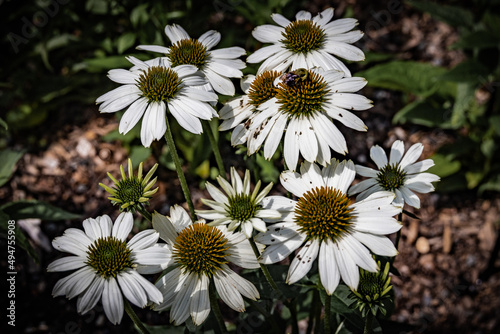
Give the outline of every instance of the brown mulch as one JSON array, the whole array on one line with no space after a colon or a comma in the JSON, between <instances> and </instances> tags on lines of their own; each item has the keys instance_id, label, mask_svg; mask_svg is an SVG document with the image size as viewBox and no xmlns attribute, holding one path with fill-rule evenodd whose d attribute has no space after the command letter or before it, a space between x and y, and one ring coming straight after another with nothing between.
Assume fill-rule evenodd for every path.
<instances>
[{"instance_id":1,"label":"brown mulch","mask_svg":"<svg viewBox=\"0 0 500 334\"><path fill-rule=\"evenodd\" d=\"M479 278L485 269L497 237L500 212L500 195L494 194L481 198L469 192L448 194L435 193L421 196L423 208L415 212L422 220L405 217L399 251L395 264L401 275L392 277L396 299L396 309L390 320L415 325L414 333L500 333L500 276L498 272L484 281ZM109 184L106 171L119 176L119 165L127 163L128 153L119 142L103 142L102 136L117 128L118 122L110 115L101 116L94 106L83 111L90 117L82 124L71 124L50 135L50 142L45 149L27 152L18 164L10 183L0 189L2 201L29 199L43 200L72 212L81 214L82 219L108 214L116 218L117 210L110 205L105 191L97 185L100 181ZM28 333L45 332L70 332L73 324L83 332L108 333L128 332L130 324L127 320L121 326L109 326L102 312L94 312L82 317L76 313L75 300L68 301L61 297L53 299L50 295L55 282L64 276L57 273L46 273L46 265L61 255L49 248L48 242L69 227L81 227L81 222L70 222L45 222L29 225L38 237L33 243L40 257L40 263L36 264L21 251L17 251L18 324ZM398 58L429 61L437 65L452 66L464 59L460 51L449 51L447 47L457 40L457 32L445 24L437 22L428 15L415 12L405 7L400 13L391 15L379 29L367 31L367 37L362 42L367 50L397 54ZM351 158L364 164L369 161L368 147L376 143L388 148L395 139L404 140L407 146L420 141L425 145L424 157L430 157L442 144L454 141L451 134L414 126L392 126L391 117L401 107L398 94L382 90L367 89L363 92L374 100L375 107L368 111L359 113L370 129L368 133L356 134L347 131L353 140L348 139ZM175 173L161 166L158 171L160 192L151 203L152 208L166 214L170 205L182 202L182 195ZM373 15L388 9L382 5L375 5L368 1L347 1L337 6L336 17L341 16L347 5L352 5L362 28L375 19ZM155 323L167 321L152 312L145 312L143 320ZM324 1L316 1L310 4L312 11L324 8ZM194 197L199 199L203 194L193 183ZM147 170L155 163L154 158L144 162Z\"/></svg>"}]
</instances>

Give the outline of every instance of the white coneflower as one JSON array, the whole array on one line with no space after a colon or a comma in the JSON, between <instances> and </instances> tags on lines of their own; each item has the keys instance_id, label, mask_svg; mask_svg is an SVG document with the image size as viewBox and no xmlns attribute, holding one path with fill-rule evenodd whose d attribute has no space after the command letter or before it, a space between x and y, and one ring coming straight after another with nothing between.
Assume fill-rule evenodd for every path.
<instances>
[{"instance_id":1,"label":"white coneflower","mask_svg":"<svg viewBox=\"0 0 500 334\"><path fill-rule=\"evenodd\" d=\"M83 223L84 232L75 228L68 228L62 236L54 239L53 246L60 251L74 254L52 262L47 268L48 272L78 270L65 278L58 281L53 290L53 296L65 295L69 299L78 296L77 307L78 312L84 314L93 308L101 298L106 317L114 324L120 323L124 309L124 297L134 304L142 308L151 302L156 303L161 303L163 299L161 292L151 283L140 274L143 273L154 273L163 270L165 259L169 254L168 249L161 247L156 243L160 235L152 229L142 231L127 242L127 238L133 226L133 217L131 212L124 212L119 215L114 224L107 215L86 219Z\"/></svg>"},{"instance_id":2,"label":"white coneflower","mask_svg":"<svg viewBox=\"0 0 500 334\"><path fill-rule=\"evenodd\" d=\"M402 206L406 203L411 206L416 208L420 208L420 199L413 191L420 193L427 193L435 190L432 182L440 181L439 177L433 174L424 172L434 165L433 159L428 159L416 162L422 153L423 149L423 145L419 143L412 145L404 155L404 143L398 140L393 143L391 148L389 161L384 150L378 145L373 146L370 150L370 156L377 166L378 170L356 164L356 171L359 175L370 178L351 187L350 191L350 195L359 194L356 199L361 200L378 191L384 190L393 192L396 196L394 202L396 204Z\"/></svg>"},{"instance_id":3,"label":"white coneflower","mask_svg":"<svg viewBox=\"0 0 500 334\"><path fill-rule=\"evenodd\" d=\"M331 160L330 148L341 154L347 154L347 142L332 120L338 121L349 127L358 131L367 131L367 126L350 110L365 110L372 107L370 100L356 92L365 86L367 82L363 77L344 77L344 73L336 70L315 69L310 71L302 69L280 75L276 72L266 71L249 81L244 81L247 88L247 95L230 102L220 110L220 118L224 120L219 129L224 130L234 127L231 140L233 145L247 143L248 154L253 154L264 144L264 157L269 160L276 150L284 134L284 156L288 169L295 170L300 153L306 161L312 162L316 161L323 165Z\"/></svg>"},{"instance_id":4,"label":"white coneflower","mask_svg":"<svg viewBox=\"0 0 500 334\"><path fill-rule=\"evenodd\" d=\"M359 267L371 272L377 271L377 264L369 252L385 256L395 256L397 251L391 241L385 235L398 231L402 226L393 216L401 212L401 208L391 204L395 194L388 192L378 192L364 200L352 204L347 196L349 186L354 179L355 171L352 161L338 163L334 158L326 168L320 169L316 164L302 163L301 174L289 171L283 172L280 178L284 188L299 198L297 201L280 196L268 196L262 206L282 212L282 222L268 226L268 232L257 235L256 241L268 245L260 259L265 264L275 263L284 259L294 251L302 246L290 265L287 278L289 284L297 282L307 274L317 258L321 282L329 296L334 292L341 278L350 287L356 289L359 281Z\"/></svg>"},{"instance_id":5,"label":"white coneflower","mask_svg":"<svg viewBox=\"0 0 500 334\"><path fill-rule=\"evenodd\" d=\"M103 113L113 113L128 107L120 122L119 132L124 134L131 130L142 117L141 140L143 145L148 148L154 139L161 139L166 131L166 121L167 111L173 116L183 128L198 135L203 132L200 119L208 120L217 115L209 103L217 101L217 95L194 87L204 85L206 81L193 65L180 65L173 67L159 58L147 63L141 61L133 57L126 57L137 68L133 70L115 69L108 71L108 76L113 81L123 85L97 98L96 102L101 104L98 110Z\"/></svg>"},{"instance_id":6,"label":"white coneflower","mask_svg":"<svg viewBox=\"0 0 500 334\"><path fill-rule=\"evenodd\" d=\"M360 30L351 31L358 23L356 19L348 18L340 19L331 21L334 11L331 7L313 17L308 11L301 11L296 14L296 21L291 21L279 14L272 14L272 19L280 26L270 25L257 26L251 34L261 43L272 43L272 45L261 48L247 58L247 63L257 63L264 61L258 70L258 74L266 70L286 71L288 69L294 70L300 68L310 69L317 66L326 69L336 69L345 72L347 77L351 76L349 69L336 56L352 61L364 61L364 55L362 51L351 44L362 38L363 34Z\"/></svg>"},{"instance_id":7,"label":"white coneflower","mask_svg":"<svg viewBox=\"0 0 500 334\"><path fill-rule=\"evenodd\" d=\"M212 88L217 92L224 95L235 95L235 87L229 78L241 78L243 74L240 69L245 68L245 63L241 60L237 58L247 53L242 47L232 47L213 50L211 49L219 43L221 36L219 32L211 30L203 34L197 39L191 38L189 35L181 26L175 24L165 26L165 33L172 43L170 47L151 45L140 45L136 49L163 53L167 56L163 59L174 67L179 65L188 64L196 66L207 78Z\"/></svg>"},{"instance_id":8,"label":"white coneflower","mask_svg":"<svg viewBox=\"0 0 500 334\"><path fill-rule=\"evenodd\" d=\"M166 217L157 213L153 213L153 227L160 233L160 237L167 242L168 246L171 250L168 265L175 267L165 275L155 284L163 294L163 302L154 306L155 311L170 308L170 319L176 325L183 323L191 315L194 324L199 325L203 323L210 313L209 286L211 279L221 299L234 310L242 313L245 309L243 296L253 300L259 299L259 292L253 284L240 276L231 269L227 264L232 263L244 268L258 268L259 266L249 242L245 235L239 232L229 233L225 226L208 226L203 219L193 223L185 210L178 206L173 206L170 211L171 217Z\"/></svg>"},{"instance_id":9,"label":"white coneflower","mask_svg":"<svg viewBox=\"0 0 500 334\"><path fill-rule=\"evenodd\" d=\"M247 238L251 238L253 233L253 229L262 232L266 232L266 222L269 219L275 220L281 217L279 211L263 209L261 205L262 201L271 189L273 184L271 183L259 192L261 183L259 179L252 193L250 190L250 172L246 170L243 182L235 169L231 166L231 184L220 176L217 177L218 184L224 189L226 195L211 184L206 182L207 189L214 200L201 199L201 201L213 210L196 210L197 215L208 220L213 220L208 225L216 226L217 225L228 224L228 231L234 231L237 227L241 227L241 231L245 234Z\"/></svg>"}]
</instances>

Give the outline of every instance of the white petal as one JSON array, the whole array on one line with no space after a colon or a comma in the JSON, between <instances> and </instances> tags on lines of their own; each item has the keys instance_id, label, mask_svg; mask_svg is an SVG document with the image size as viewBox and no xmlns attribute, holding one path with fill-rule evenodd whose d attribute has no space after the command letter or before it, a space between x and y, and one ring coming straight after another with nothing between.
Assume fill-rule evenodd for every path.
<instances>
[{"instance_id":1,"label":"white petal","mask_svg":"<svg viewBox=\"0 0 500 334\"><path fill-rule=\"evenodd\" d=\"M201 123L199 119L189 113L184 112L179 106L178 104L171 100L168 104L169 110L181 127L194 134L200 134L203 132Z\"/></svg>"},{"instance_id":2,"label":"white petal","mask_svg":"<svg viewBox=\"0 0 500 334\"><path fill-rule=\"evenodd\" d=\"M290 171L286 171L281 173L280 178L281 183L284 188L289 191L293 194L298 197L303 197L301 196L306 192L310 190L307 184L305 184L298 173Z\"/></svg>"},{"instance_id":3,"label":"white petal","mask_svg":"<svg viewBox=\"0 0 500 334\"><path fill-rule=\"evenodd\" d=\"M71 270L78 269L86 265L86 263L85 265L86 260L84 257L78 256L68 256L56 260L49 264L46 271L53 272L66 271Z\"/></svg>"},{"instance_id":4,"label":"white petal","mask_svg":"<svg viewBox=\"0 0 500 334\"><path fill-rule=\"evenodd\" d=\"M102 293L106 281L107 280L97 275L90 286L86 289L84 293L80 295L77 301L77 310L79 313L84 314L92 309L102 297Z\"/></svg>"},{"instance_id":5,"label":"white petal","mask_svg":"<svg viewBox=\"0 0 500 334\"><path fill-rule=\"evenodd\" d=\"M123 302L123 298L115 278L111 278L105 283L102 296L102 302L105 313L107 317L111 323L116 324L120 323L123 316L124 307Z\"/></svg>"},{"instance_id":6,"label":"white petal","mask_svg":"<svg viewBox=\"0 0 500 334\"><path fill-rule=\"evenodd\" d=\"M404 186L399 189L401 192L404 198L405 203L417 209L421 208L420 207L420 200L417 195L412 192L411 190Z\"/></svg>"},{"instance_id":7,"label":"white petal","mask_svg":"<svg viewBox=\"0 0 500 334\"><path fill-rule=\"evenodd\" d=\"M185 39L189 39L190 37L186 31L180 26L176 24L172 24L174 25L167 25L165 28L165 33L171 42L173 44L174 44L181 40Z\"/></svg>"},{"instance_id":8,"label":"white petal","mask_svg":"<svg viewBox=\"0 0 500 334\"><path fill-rule=\"evenodd\" d=\"M233 285L229 283L226 272L219 270L213 275L215 286L220 297L228 306L235 310L239 312L245 311L244 301L241 295L237 289Z\"/></svg>"},{"instance_id":9,"label":"white petal","mask_svg":"<svg viewBox=\"0 0 500 334\"><path fill-rule=\"evenodd\" d=\"M140 232L133 236L129 242L127 243L127 247L133 251L137 251L143 249L151 247L156 244L157 240L158 242L159 235L155 230L151 229L147 229Z\"/></svg>"},{"instance_id":10,"label":"white petal","mask_svg":"<svg viewBox=\"0 0 500 334\"><path fill-rule=\"evenodd\" d=\"M210 312L209 286L209 278L204 275L200 275L195 288L191 297L190 308L190 313L194 324L197 326L201 325L205 321L208 316Z\"/></svg>"},{"instance_id":11,"label":"white petal","mask_svg":"<svg viewBox=\"0 0 500 334\"><path fill-rule=\"evenodd\" d=\"M273 20L274 21L281 26L284 27L288 26L291 22L283 16L281 14L273 13L271 16L271 17Z\"/></svg>"},{"instance_id":12,"label":"white petal","mask_svg":"<svg viewBox=\"0 0 500 334\"><path fill-rule=\"evenodd\" d=\"M431 159L427 159L405 166L404 171L408 174L413 174L423 172L427 170L431 167L434 166L434 161Z\"/></svg>"},{"instance_id":13,"label":"white petal","mask_svg":"<svg viewBox=\"0 0 500 334\"><path fill-rule=\"evenodd\" d=\"M119 240L124 241L125 241L127 237L131 231L133 226L133 217L132 213L128 212L122 212L117 218L114 224L112 232L112 236L113 236Z\"/></svg>"},{"instance_id":14,"label":"white petal","mask_svg":"<svg viewBox=\"0 0 500 334\"><path fill-rule=\"evenodd\" d=\"M386 166L388 162L387 160L387 156L385 152L380 146L376 145L370 149L370 155L371 159L375 162L378 168L381 169Z\"/></svg>"},{"instance_id":15,"label":"white petal","mask_svg":"<svg viewBox=\"0 0 500 334\"><path fill-rule=\"evenodd\" d=\"M197 274L189 273L187 278L183 283L179 291L176 296L170 312L170 318L176 326L181 324L188 318L190 314L190 309L191 297L199 279Z\"/></svg>"},{"instance_id":16,"label":"white petal","mask_svg":"<svg viewBox=\"0 0 500 334\"><path fill-rule=\"evenodd\" d=\"M321 282L327 293L329 295L333 294L339 283L340 279L340 274L336 260L334 252L335 252L334 243L329 239L327 239L321 243L320 251L319 254L318 265Z\"/></svg>"},{"instance_id":17,"label":"white petal","mask_svg":"<svg viewBox=\"0 0 500 334\"><path fill-rule=\"evenodd\" d=\"M199 37L198 41L201 43L209 50L218 44L221 38L221 34L215 30L211 30L204 33L204 34Z\"/></svg>"},{"instance_id":18,"label":"white petal","mask_svg":"<svg viewBox=\"0 0 500 334\"><path fill-rule=\"evenodd\" d=\"M358 267L355 263L346 249L348 246L343 244L342 240L335 243L335 249L334 253L339 270L339 271L344 282L352 289L356 289L358 285L359 281L359 271Z\"/></svg>"},{"instance_id":19,"label":"white petal","mask_svg":"<svg viewBox=\"0 0 500 334\"><path fill-rule=\"evenodd\" d=\"M403 158L399 164L400 168L404 169L407 166L417 161L417 160L420 156L421 155L423 150L423 146L420 142L416 144L412 145Z\"/></svg>"},{"instance_id":20,"label":"white petal","mask_svg":"<svg viewBox=\"0 0 500 334\"><path fill-rule=\"evenodd\" d=\"M168 54L170 51L171 50L167 47L155 45L140 45L135 48L138 50L143 50L161 53Z\"/></svg>"},{"instance_id":21,"label":"white petal","mask_svg":"<svg viewBox=\"0 0 500 334\"><path fill-rule=\"evenodd\" d=\"M393 143L393 144L391 148L389 162L391 165L399 163L404 153L404 144L402 141L398 140Z\"/></svg>"},{"instance_id":22,"label":"white petal","mask_svg":"<svg viewBox=\"0 0 500 334\"><path fill-rule=\"evenodd\" d=\"M312 266L318 254L319 250L319 242L317 239L313 239L306 242L306 243L296 255L291 264L288 273L286 282L289 284L293 284L301 279L308 273Z\"/></svg>"},{"instance_id":23,"label":"white petal","mask_svg":"<svg viewBox=\"0 0 500 334\"><path fill-rule=\"evenodd\" d=\"M148 102L146 98L139 98L138 100L131 104L127 110L122 117L119 126L119 133L124 134L128 133L137 123L143 115L147 107Z\"/></svg>"},{"instance_id":24,"label":"white petal","mask_svg":"<svg viewBox=\"0 0 500 334\"><path fill-rule=\"evenodd\" d=\"M141 285L132 277L130 273L126 272L121 272L117 277L117 281L119 285L124 296L133 304L139 307L144 307L147 303L147 297L145 292Z\"/></svg>"},{"instance_id":25,"label":"white petal","mask_svg":"<svg viewBox=\"0 0 500 334\"><path fill-rule=\"evenodd\" d=\"M294 237L289 239L285 242L281 243L277 243L269 246L265 249L261 256L261 262L265 264L270 264L282 261L284 259L290 255L294 251L301 246L307 236L304 234L299 234Z\"/></svg>"},{"instance_id":26,"label":"white petal","mask_svg":"<svg viewBox=\"0 0 500 334\"><path fill-rule=\"evenodd\" d=\"M167 242L167 243L173 246L178 235L172 223L169 218L160 214L156 212L152 216L152 225L155 230L159 232L160 238Z\"/></svg>"},{"instance_id":27,"label":"white petal","mask_svg":"<svg viewBox=\"0 0 500 334\"><path fill-rule=\"evenodd\" d=\"M351 235L356 239L367 247L375 254L383 256L388 256L392 257L397 255L398 253L394 245L390 239L385 236L381 236L368 233L353 231Z\"/></svg>"}]
</instances>

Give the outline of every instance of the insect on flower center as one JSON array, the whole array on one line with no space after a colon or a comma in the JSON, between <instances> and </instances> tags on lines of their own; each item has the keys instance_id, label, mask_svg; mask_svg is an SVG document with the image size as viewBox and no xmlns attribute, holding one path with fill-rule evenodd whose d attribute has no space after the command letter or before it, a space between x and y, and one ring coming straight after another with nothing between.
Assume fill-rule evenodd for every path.
<instances>
[{"instance_id":1,"label":"insect on flower center","mask_svg":"<svg viewBox=\"0 0 500 334\"><path fill-rule=\"evenodd\" d=\"M306 53L310 51L319 49L323 44L326 35L324 29L320 28L320 26L310 20L300 20L291 22L285 29L282 35L284 39L280 41L285 45L285 47L295 53Z\"/></svg>"},{"instance_id":2,"label":"insect on flower center","mask_svg":"<svg viewBox=\"0 0 500 334\"><path fill-rule=\"evenodd\" d=\"M330 91L326 88L327 84L323 77L316 73L312 72L305 74L302 73L303 69L299 69L289 73L288 77L283 78L283 82L278 84L278 91L276 95L281 110L293 117L298 117L303 116L307 117L311 116L316 112L321 110L323 104L326 100L326 94Z\"/></svg>"},{"instance_id":3,"label":"insect on flower center","mask_svg":"<svg viewBox=\"0 0 500 334\"><path fill-rule=\"evenodd\" d=\"M389 191L393 191L403 186L406 179L406 173L400 168L398 164L388 164L382 168L377 175L377 181L385 190Z\"/></svg>"},{"instance_id":4,"label":"insect on flower center","mask_svg":"<svg viewBox=\"0 0 500 334\"><path fill-rule=\"evenodd\" d=\"M140 180L136 177L130 177L122 180L116 185L115 192L115 197L120 200L124 203L138 203L141 197L143 197L145 187Z\"/></svg>"},{"instance_id":5,"label":"insect on flower center","mask_svg":"<svg viewBox=\"0 0 500 334\"><path fill-rule=\"evenodd\" d=\"M249 195L245 194L238 194L232 197L229 197L229 204L228 213L232 219L240 221L246 221L255 216L258 206L254 202Z\"/></svg>"},{"instance_id":6,"label":"insect on flower center","mask_svg":"<svg viewBox=\"0 0 500 334\"><path fill-rule=\"evenodd\" d=\"M180 88L181 81L176 72L169 68L162 66L154 66L149 68L140 75L138 81L138 87L141 91L143 96L147 98L151 102L167 101L171 98L173 98Z\"/></svg>"},{"instance_id":7,"label":"insect on flower center","mask_svg":"<svg viewBox=\"0 0 500 334\"><path fill-rule=\"evenodd\" d=\"M250 86L248 94L251 104L256 107L267 101L275 96L277 92L277 88L273 85L276 78L280 76L281 73L276 71L265 71L256 77Z\"/></svg>"},{"instance_id":8,"label":"insect on flower center","mask_svg":"<svg viewBox=\"0 0 500 334\"><path fill-rule=\"evenodd\" d=\"M87 258L87 264L96 270L98 274L105 278L114 277L119 273L127 268L131 268L133 264L131 258L131 251L127 247L126 242L119 240L114 237L109 236L109 237L97 239L89 248Z\"/></svg>"},{"instance_id":9,"label":"insect on flower center","mask_svg":"<svg viewBox=\"0 0 500 334\"><path fill-rule=\"evenodd\" d=\"M205 65L207 58L206 52L207 48L200 42L196 39L184 39L179 41L171 46L169 54L167 56L171 62L173 67L180 65L186 64L193 65L199 68L201 68Z\"/></svg>"},{"instance_id":10,"label":"insect on flower center","mask_svg":"<svg viewBox=\"0 0 500 334\"><path fill-rule=\"evenodd\" d=\"M299 199L295 209L295 216L296 222L300 227L300 231L306 233L309 239L316 238L322 240L330 239L334 241L338 240L342 235L348 232L352 223L350 214L353 209L349 207L350 202L347 196L340 191L331 187L315 188L307 192Z\"/></svg>"},{"instance_id":11,"label":"insect on flower center","mask_svg":"<svg viewBox=\"0 0 500 334\"><path fill-rule=\"evenodd\" d=\"M178 236L175 241L173 254L176 262L186 271L200 275L204 274L210 277L224 264L228 262L225 258L228 255L226 251L230 248L227 245L227 240L221 231L215 227L207 225L204 223L196 223L184 229Z\"/></svg>"}]
</instances>

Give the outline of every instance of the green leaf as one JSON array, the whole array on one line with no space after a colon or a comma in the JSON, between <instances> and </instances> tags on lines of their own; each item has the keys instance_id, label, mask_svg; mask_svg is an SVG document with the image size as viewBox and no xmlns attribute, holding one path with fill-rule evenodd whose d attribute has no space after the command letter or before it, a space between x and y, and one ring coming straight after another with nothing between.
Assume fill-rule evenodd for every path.
<instances>
[{"instance_id":1,"label":"green leaf","mask_svg":"<svg viewBox=\"0 0 500 334\"><path fill-rule=\"evenodd\" d=\"M1 126L6 130L8 130L8 125L1 117L0 120L0 126Z\"/></svg>"},{"instance_id":2,"label":"green leaf","mask_svg":"<svg viewBox=\"0 0 500 334\"><path fill-rule=\"evenodd\" d=\"M151 156L152 151L150 147L147 148L141 145L139 146L132 146L130 151L130 155L129 156L133 163L133 168L136 169L140 163L141 162L145 161L147 159Z\"/></svg>"},{"instance_id":3,"label":"green leaf","mask_svg":"<svg viewBox=\"0 0 500 334\"><path fill-rule=\"evenodd\" d=\"M15 226L14 230L15 232L15 240L16 246L18 246L25 250L32 259L38 264L38 256L34 248L30 244L28 239L21 229L14 222ZM9 226L13 226L8 222L12 222L14 219L4 212L0 210L0 237L7 239L9 238Z\"/></svg>"},{"instance_id":4,"label":"green leaf","mask_svg":"<svg viewBox=\"0 0 500 334\"><path fill-rule=\"evenodd\" d=\"M123 56L110 56L108 57L102 57L85 59L83 63L87 71L92 72L101 72L105 70L113 69L118 68L129 68L133 65ZM141 60L145 60L149 58L144 54L130 54L133 56Z\"/></svg>"},{"instance_id":5,"label":"green leaf","mask_svg":"<svg viewBox=\"0 0 500 334\"><path fill-rule=\"evenodd\" d=\"M259 167L260 167L261 171L260 170L261 181L265 183L269 183L271 182L276 183L278 180L280 173L280 172L274 165L272 161L267 160L263 157L262 153L257 153L256 158L256 162Z\"/></svg>"},{"instance_id":6,"label":"green leaf","mask_svg":"<svg viewBox=\"0 0 500 334\"><path fill-rule=\"evenodd\" d=\"M468 189L472 189L478 186L484 177L485 175L484 171L467 171L465 174L465 178L467 182L467 187Z\"/></svg>"},{"instance_id":7,"label":"green leaf","mask_svg":"<svg viewBox=\"0 0 500 334\"><path fill-rule=\"evenodd\" d=\"M446 69L434 66L427 63L422 63L410 61L394 61L374 66L367 70L357 73L356 76L363 77L367 80L369 86L382 88L411 93L421 96L428 96L435 92L438 87L438 83L437 78L446 72Z\"/></svg>"},{"instance_id":8,"label":"green leaf","mask_svg":"<svg viewBox=\"0 0 500 334\"><path fill-rule=\"evenodd\" d=\"M361 64L365 65L367 64L385 61L394 58L394 54L390 54L371 52L365 52L365 58L363 62Z\"/></svg>"},{"instance_id":9,"label":"green leaf","mask_svg":"<svg viewBox=\"0 0 500 334\"><path fill-rule=\"evenodd\" d=\"M429 103L425 101L414 101L404 107L395 114L393 118L393 123L396 124L400 123L401 124L410 123L430 127L450 128L451 126L449 122L445 116L445 110L436 108Z\"/></svg>"},{"instance_id":10,"label":"green leaf","mask_svg":"<svg viewBox=\"0 0 500 334\"><path fill-rule=\"evenodd\" d=\"M496 175L487 180L487 181L480 186L478 190L479 194L481 194L486 191L495 191L500 192L500 173L496 173Z\"/></svg>"},{"instance_id":11,"label":"green leaf","mask_svg":"<svg viewBox=\"0 0 500 334\"><path fill-rule=\"evenodd\" d=\"M7 203L1 206L0 210L6 213L13 220L32 218L38 218L44 220L57 220L76 219L80 217L80 216L66 211L47 203L35 200L25 200L21 201Z\"/></svg>"},{"instance_id":12,"label":"green leaf","mask_svg":"<svg viewBox=\"0 0 500 334\"><path fill-rule=\"evenodd\" d=\"M500 136L500 115L494 115L496 116L491 116L489 119L489 123L491 127L496 134L496 135Z\"/></svg>"},{"instance_id":13,"label":"green leaf","mask_svg":"<svg viewBox=\"0 0 500 334\"><path fill-rule=\"evenodd\" d=\"M480 31L475 31L465 35L461 37L459 41L452 45L452 49L466 49L479 48L479 49L483 48L496 47L500 45L500 38L489 32L485 30L478 30Z\"/></svg>"},{"instance_id":14,"label":"green leaf","mask_svg":"<svg viewBox=\"0 0 500 334\"><path fill-rule=\"evenodd\" d=\"M441 154L435 154L430 158L434 161L435 165L428 170L429 173L435 174L442 178L444 178L456 173L460 170L462 164L458 161L450 159L449 157Z\"/></svg>"},{"instance_id":15,"label":"green leaf","mask_svg":"<svg viewBox=\"0 0 500 334\"><path fill-rule=\"evenodd\" d=\"M483 79L489 74L489 70L485 66L473 60L467 60L462 62L452 69L437 78L444 81L463 82L478 83L485 80Z\"/></svg>"},{"instance_id":16,"label":"green leaf","mask_svg":"<svg viewBox=\"0 0 500 334\"><path fill-rule=\"evenodd\" d=\"M117 51L120 55L121 54L128 49L135 43L136 37L135 33L126 33L118 38L117 41Z\"/></svg>"},{"instance_id":17,"label":"green leaf","mask_svg":"<svg viewBox=\"0 0 500 334\"><path fill-rule=\"evenodd\" d=\"M17 152L9 149L4 150L0 151L0 159L1 163L0 168L0 187L4 185L11 177L15 166L18 161L23 155L24 151Z\"/></svg>"},{"instance_id":18,"label":"green leaf","mask_svg":"<svg viewBox=\"0 0 500 334\"><path fill-rule=\"evenodd\" d=\"M464 26L471 27L474 25L474 19L472 11L461 8L456 6L446 5L439 4L435 2L425 1L408 1L409 5L410 4L421 11L428 12L432 16L437 19L445 22L453 26L462 27Z\"/></svg>"},{"instance_id":19,"label":"green leaf","mask_svg":"<svg viewBox=\"0 0 500 334\"><path fill-rule=\"evenodd\" d=\"M130 21L134 27L136 27L140 24L147 22L148 18L148 16L147 7L150 5L146 3L144 4L139 5L132 10L130 16Z\"/></svg>"},{"instance_id":20,"label":"green leaf","mask_svg":"<svg viewBox=\"0 0 500 334\"><path fill-rule=\"evenodd\" d=\"M469 83L457 83L457 92L455 102L453 106L451 120L451 124L453 128L458 128L464 125L467 119L466 114L475 100L475 91L476 85Z\"/></svg>"}]
</instances>

